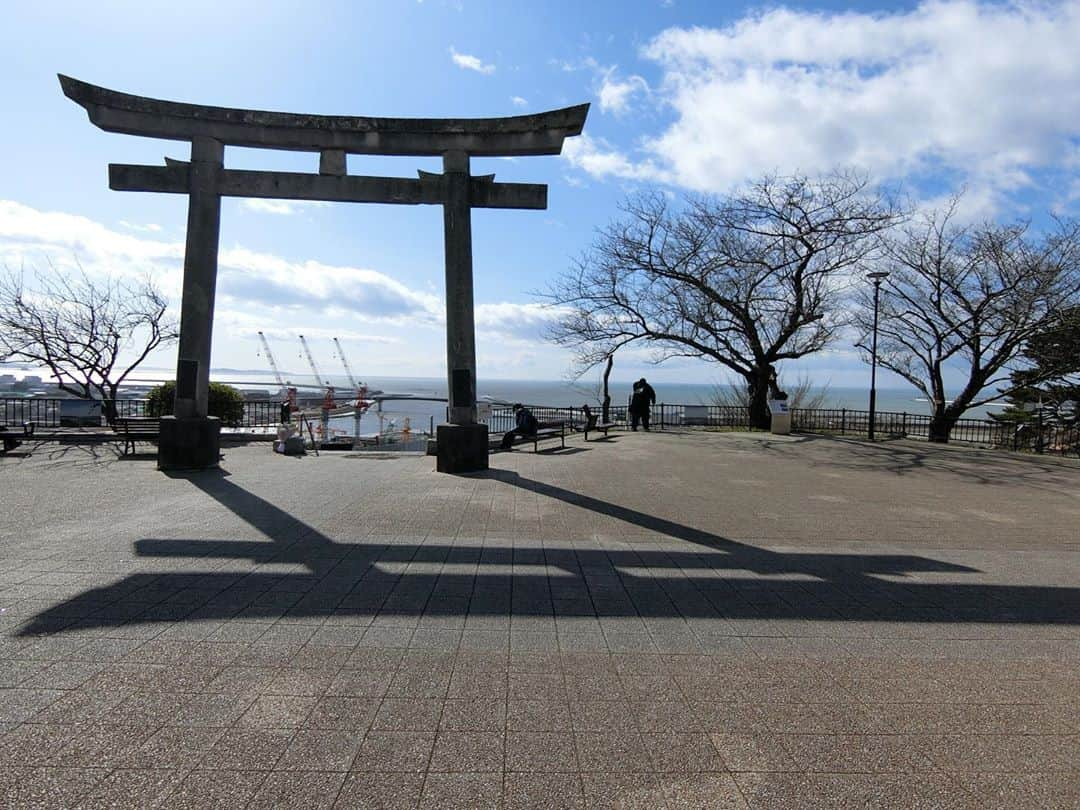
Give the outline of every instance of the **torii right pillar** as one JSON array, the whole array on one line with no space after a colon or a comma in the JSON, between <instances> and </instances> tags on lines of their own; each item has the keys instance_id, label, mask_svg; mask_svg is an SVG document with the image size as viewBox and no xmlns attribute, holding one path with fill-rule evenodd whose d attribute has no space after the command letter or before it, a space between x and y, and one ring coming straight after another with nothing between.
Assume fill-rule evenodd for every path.
<instances>
[{"instance_id":1,"label":"torii right pillar","mask_svg":"<svg viewBox=\"0 0 1080 810\"><path fill-rule=\"evenodd\" d=\"M448 422L437 427L437 471L447 473L475 472L488 469L488 425L478 423L476 417L476 374L469 155L455 150L443 154L446 323L446 339L448 382Z\"/></svg>"}]
</instances>

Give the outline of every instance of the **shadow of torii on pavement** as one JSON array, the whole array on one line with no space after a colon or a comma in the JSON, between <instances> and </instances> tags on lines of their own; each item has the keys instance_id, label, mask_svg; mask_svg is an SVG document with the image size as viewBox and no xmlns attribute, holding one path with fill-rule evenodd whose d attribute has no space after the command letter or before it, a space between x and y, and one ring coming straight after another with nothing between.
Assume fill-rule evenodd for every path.
<instances>
[{"instance_id":1,"label":"shadow of torii on pavement","mask_svg":"<svg viewBox=\"0 0 1080 810\"><path fill-rule=\"evenodd\" d=\"M66 627L118 626L130 622L256 618L281 616L466 614L479 615L545 615L656 618L779 619L842 621L1080 624L1080 588L889 580L917 573L979 574L976 569L919 555L792 552L765 549L505 471L491 470L482 476L690 544L688 549L524 547L511 544L387 543L336 540L228 479L226 473L181 476L266 536L269 541L144 538L135 542L135 553L142 558L236 559L256 565L299 565L305 572L236 571L136 573L102 588L92 589L37 614L20 631L20 636L62 631Z\"/></svg>"}]
</instances>

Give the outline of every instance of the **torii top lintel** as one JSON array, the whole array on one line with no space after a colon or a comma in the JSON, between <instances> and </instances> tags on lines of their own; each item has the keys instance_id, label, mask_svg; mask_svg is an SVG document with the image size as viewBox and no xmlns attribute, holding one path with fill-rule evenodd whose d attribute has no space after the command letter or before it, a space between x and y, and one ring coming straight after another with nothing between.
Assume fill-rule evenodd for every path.
<instances>
[{"instance_id":1,"label":"torii top lintel","mask_svg":"<svg viewBox=\"0 0 1080 810\"><path fill-rule=\"evenodd\" d=\"M580 135L590 105L586 104L529 115L493 118L457 119L387 118L298 114L206 106L161 100L114 91L58 74L65 95L86 109L91 122L105 131L174 140L213 139L225 145L303 151L339 150L353 154L398 155L439 155L456 151L475 156L516 156L560 154L565 137Z\"/></svg>"}]
</instances>

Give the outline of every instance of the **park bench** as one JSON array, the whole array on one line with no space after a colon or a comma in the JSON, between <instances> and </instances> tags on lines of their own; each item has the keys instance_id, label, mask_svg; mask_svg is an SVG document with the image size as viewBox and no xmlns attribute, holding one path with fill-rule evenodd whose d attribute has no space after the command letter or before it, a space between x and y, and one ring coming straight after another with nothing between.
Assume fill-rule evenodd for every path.
<instances>
[{"instance_id":1,"label":"park bench","mask_svg":"<svg viewBox=\"0 0 1080 810\"><path fill-rule=\"evenodd\" d=\"M12 434L10 434L4 426L0 426L0 438L2 438L2 447L0 447L0 454L4 454L18 447L22 443Z\"/></svg>"},{"instance_id":2,"label":"park bench","mask_svg":"<svg viewBox=\"0 0 1080 810\"><path fill-rule=\"evenodd\" d=\"M562 421L549 421L547 422L539 422L539 426L536 433L532 435L522 436L515 434L513 444L515 445L527 442L532 442L534 446L534 452L538 452L538 446L540 441L559 439L562 448L565 448L566 422Z\"/></svg>"},{"instance_id":3,"label":"park bench","mask_svg":"<svg viewBox=\"0 0 1080 810\"><path fill-rule=\"evenodd\" d=\"M117 417L113 424L113 430L123 438L124 446L123 455L134 454L136 442L144 442L157 443L160 435L160 420L156 417Z\"/></svg>"},{"instance_id":4,"label":"park bench","mask_svg":"<svg viewBox=\"0 0 1080 810\"><path fill-rule=\"evenodd\" d=\"M617 423L611 422L598 422L599 417L595 414L591 414L587 419L586 423L583 429L584 437L584 441L588 441L588 435L590 431L598 431L603 433L606 439L609 429L617 426Z\"/></svg>"}]
</instances>

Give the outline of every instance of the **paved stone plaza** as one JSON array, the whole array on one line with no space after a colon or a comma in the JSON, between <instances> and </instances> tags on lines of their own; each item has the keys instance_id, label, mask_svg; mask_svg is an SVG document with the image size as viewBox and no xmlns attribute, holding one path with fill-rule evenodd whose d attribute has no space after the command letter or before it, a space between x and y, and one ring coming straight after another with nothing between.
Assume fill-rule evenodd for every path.
<instances>
[{"instance_id":1,"label":"paved stone plaza","mask_svg":"<svg viewBox=\"0 0 1080 810\"><path fill-rule=\"evenodd\" d=\"M438 475L431 457L342 454L287 459L263 445L225 449L221 472L165 475L150 454L120 460L113 449L40 445L29 458L0 457L0 807L682 808L736 807L1077 807L1080 799L1080 463L903 442L870 444L818 437L656 432L627 434L536 455L529 449L493 455L488 474Z\"/></svg>"}]
</instances>

